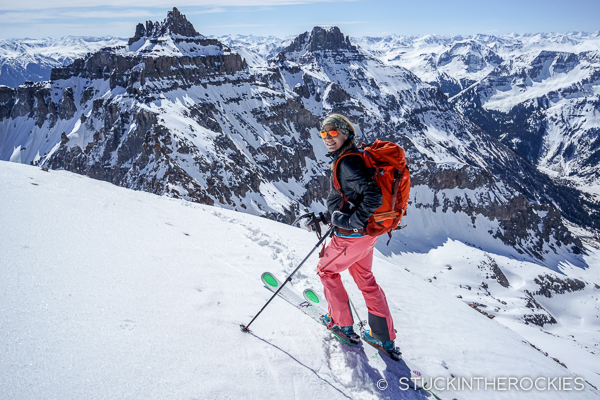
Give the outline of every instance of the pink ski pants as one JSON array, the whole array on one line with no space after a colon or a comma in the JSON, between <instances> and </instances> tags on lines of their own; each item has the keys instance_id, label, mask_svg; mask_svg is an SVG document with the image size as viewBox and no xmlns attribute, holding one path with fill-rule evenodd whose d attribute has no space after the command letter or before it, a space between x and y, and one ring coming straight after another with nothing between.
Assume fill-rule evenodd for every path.
<instances>
[{"instance_id":1,"label":"pink ski pants","mask_svg":"<svg viewBox=\"0 0 600 400\"><path fill-rule=\"evenodd\" d=\"M353 319L349 304L349 299L339 273L347 269L364 296L369 315L369 323L373 336L380 340L395 340L396 333L384 292L377 283L371 271L374 246L378 237L367 236L359 237L341 237L335 234L325 249L324 254L317 266L317 272L324 286L324 293L329 306L329 312L335 324L339 326L353 326Z\"/></svg>"}]
</instances>

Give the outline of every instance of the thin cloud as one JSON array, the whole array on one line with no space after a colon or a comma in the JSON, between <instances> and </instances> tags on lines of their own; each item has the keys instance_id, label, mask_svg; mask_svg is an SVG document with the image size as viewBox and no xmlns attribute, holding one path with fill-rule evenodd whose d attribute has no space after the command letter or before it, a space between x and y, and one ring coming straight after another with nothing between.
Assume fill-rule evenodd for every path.
<instances>
[{"instance_id":1,"label":"thin cloud","mask_svg":"<svg viewBox=\"0 0 600 400\"><path fill-rule=\"evenodd\" d=\"M233 7L278 6L308 4L314 3L335 2L332 0L180 0L176 6L180 8L185 7L210 7L214 8ZM129 0L125 6L122 0L84 0L78 2L76 6L80 8L109 7L146 8L172 8L174 3L170 0ZM46 0L30 0L19 2L11 2L2 6L5 11L22 11L41 10L73 7L73 2L70 0L54 0L50 2ZM343 1L356 1L354 0L339 0L336 2Z\"/></svg>"},{"instance_id":2,"label":"thin cloud","mask_svg":"<svg viewBox=\"0 0 600 400\"><path fill-rule=\"evenodd\" d=\"M221 13L226 12L228 11L224 8L220 7L215 7L207 10L199 11L185 12L186 17L187 16L194 15L208 14L217 13Z\"/></svg>"},{"instance_id":3,"label":"thin cloud","mask_svg":"<svg viewBox=\"0 0 600 400\"><path fill-rule=\"evenodd\" d=\"M372 22L364 21L339 21L337 22L330 22L324 23L322 22L318 23L312 22L314 23L306 22L300 22L291 24L287 24L287 25L296 26L308 26L306 25L315 26L330 26L349 25L364 24L368 24Z\"/></svg>"},{"instance_id":4,"label":"thin cloud","mask_svg":"<svg viewBox=\"0 0 600 400\"><path fill-rule=\"evenodd\" d=\"M230 28L249 27L262 27L273 26L275 25L257 24L235 24L231 25L222 25L208 26L204 28L213 28L217 29L226 28Z\"/></svg>"},{"instance_id":5,"label":"thin cloud","mask_svg":"<svg viewBox=\"0 0 600 400\"><path fill-rule=\"evenodd\" d=\"M101 37L108 36L130 37L134 32L130 23L114 22L101 25L92 25L80 23L48 24L44 23L22 28L17 27L11 30L11 37L16 38L31 38L32 36L58 38L68 36L88 36ZM107 35L106 30L116 33L122 32L121 35L116 34Z\"/></svg>"},{"instance_id":6,"label":"thin cloud","mask_svg":"<svg viewBox=\"0 0 600 400\"><path fill-rule=\"evenodd\" d=\"M340 21L338 22L332 22L325 24L318 24L315 26L324 25L334 26L341 25L345 25L362 24L371 23L367 21Z\"/></svg>"},{"instance_id":7,"label":"thin cloud","mask_svg":"<svg viewBox=\"0 0 600 400\"><path fill-rule=\"evenodd\" d=\"M9 12L0 14L0 23L5 24L28 24L55 19L54 15L44 13L40 14L36 14L16 12Z\"/></svg>"},{"instance_id":8,"label":"thin cloud","mask_svg":"<svg viewBox=\"0 0 600 400\"><path fill-rule=\"evenodd\" d=\"M49 23L53 20L58 21L66 19L106 19L113 20L131 18L145 18L155 16L160 14L154 14L144 10L103 10L99 11L87 10L49 10L42 12L9 12L0 14L0 23L13 24Z\"/></svg>"},{"instance_id":9,"label":"thin cloud","mask_svg":"<svg viewBox=\"0 0 600 400\"><path fill-rule=\"evenodd\" d=\"M144 18L151 17L157 15L146 11L141 10L116 10L106 11L74 11L60 12L56 14L56 18L81 18L104 19L108 19L115 20L113 19L134 18Z\"/></svg>"}]
</instances>

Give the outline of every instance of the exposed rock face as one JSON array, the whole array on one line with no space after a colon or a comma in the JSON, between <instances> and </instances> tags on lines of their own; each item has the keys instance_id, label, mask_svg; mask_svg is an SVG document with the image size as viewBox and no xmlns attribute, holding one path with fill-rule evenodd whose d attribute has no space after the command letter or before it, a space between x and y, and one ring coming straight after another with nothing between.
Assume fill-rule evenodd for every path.
<instances>
[{"instance_id":1,"label":"exposed rock face","mask_svg":"<svg viewBox=\"0 0 600 400\"><path fill-rule=\"evenodd\" d=\"M74 100L73 89L69 87L63 89L61 102L59 104L59 118L65 120L73 118L77 110Z\"/></svg>"},{"instance_id":2,"label":"exposed rock face","mask_svg":"<svg viewBox=\"0 0 600 400\"><path fill-rule=\"evenodd\" d=\"M505 146L455 112L440 89L422 83L416 76L403 68L387 66L357 49L337 28L316 28L298 38L265 68L251 73L241 57L216 40L201 37L175 8L162 23L139 25L128 47L104 49L66 67L53 70L51 83L40 86L25 85L15 90L0 89L0 109L5 121L35 119L40 127L24 134L21 143L10 143L0 148L0 157L22 144L22 160L56 169L65 169L131 188L254 213L290 223L304 209L322 210L329 187L330 170L317 130L320 120L330 112L342 112L357 124L359 141L391 140L405 147L415 188L410 206L433 216L442 228L446 217L456 214L467 217L468 229L477 229L535 259L544 260L549 252L571 255L580 244L561 223L558 211L550 204L539 204L527 183L536 179L528 165ZM481 220L490 221L494 228L482 228Z\"/></svg>"},{"instance_id":3,"label":"exposed rock face","mask_svg":"<svg viewBox=\"0 0 600 400\"><path fill-rule=\"evenodd\" d=\"M9 116L14 106L15 89L13 89L7 86L0 86L0 119L4 119Z\"/></svg>"},{"instance_id":4,"label":"exposed rock face","mask_svg":"<svg viewBox=\"0 0 600 400\"><path fill-rule=\"evenodd\" d=\"M600 111L600 101L594 89L600 86L600 63L595 52L570 53L550 51L542 51L536 54L528 54L502 63L483 79L453 99L454 104L472 121L513 149L542 171L547 171L554 180L554 185L537 185L536 190L552 198L561 208L565 216L576 223L600 228L600 211L597 205L586 192L592 193L600 180L600 171L597 167L600 156L600 126L594 116Z\"/></svg>"},{"instance_id":5,"label":"exposed rock face","mask_svg":"<svg viewBox=\"0 0 600 400\"><path fill-rule=\"evenodd\" d=\"M75 77L86 78L93 80L98 79L109 80L111 90L119 86L127 89L127 93L142 96L147 96L156 89L145 90L148 84L158 81L163 81L168 86L160 85L162 90L166 91L179 88L183 89L202 84L208 79L217 78L246 70L246 64L238 54L200 55L195 55L176 57L172 56L146 57L142 55L122 55L110 50L105 50L91 55L84 59L79 59L67 67L53 69L51 75L51 81L65 80Z\"/></svg>"},{"instance_id":6,"label":"exposed rock face","mask_svg":"<svg viewBox=\"0 0 600 400\"><path fill-rule=\"evenodd\" d=\"M549 275L543 275L534 280L541 288L533 294L542 295L548 298L550 298L557 294L563 294L568 292L582 291L586 286L585 282L577 279L573 279L569 278L561 279L555 276Z\"/></svg>"},{"instance_id":7,"label":"exposed rock face","mask_svg":"<svg viewBox=\"0 0 600 400\"><path fill-rule=\"evenodd\" d=\"M526 307L531 309L534 312L531 314L527 314L523 316L523 321L527 324L533 324L542 327L547 324L557 324L556 318L546 310L534 297L530 292L526 290L525 293L527 302Z\"/></svg>"},{"instance_id":8,"label":"exposed rock face","mask_svg":"<svg viewBox=\"0 0 600 400\"><path fill-rule=\"evenodd\" d=\"M326 59L331 58L340 64L352 61L361 61L365 59L363 54L358 51L357 47L351 44L349 37L345 37L337 27L324 27L316 26L310 33L306 32L298 36L291 44L278 54L277 59L280 66L284 66L286 60L294 61L300 64L308 64L316 60ZM293 69L295 67L287 65Z\"/></svg>"},{"instance_id":9,"label":"exposed rock face","mask_svg":"<svg viewBox=\"0 0 600 400\"><path fill-rule=\"evenodd\" d=\"M51 89L44 83L33 83L29 85L24 85L14 89L4 86L0 86L0 119L14 119L22 117L34 119L36 126L41 127L45 121L49 120L54 124L60 112L66 115L70 115L73 109L72 98L64 100L57 104L51 101ZM67 89L67 97L69 95Z\"/></svg>"},{"instance_id":10,"label":"exposed rock face","mask_svg":"<svg viewBox=\"0 0 600 400\"><path fill-rule=\"evenodd\" d=\"M510 284L506 276L502 270L498 265L495 260L491 259L488 255L489 263L489 267L492 273L490 277L491 279L495 279L502 287L506 288L510 287Z\"/></svg>"},{"instance_id":11,"label":"exposed rock face","mask_svg":"<svg viewBox=\"0 0 600 400\"><path fill-rule=\"evenodd\" d=\"M163 36L169 33L194 38L201 35L194 29L192 24L188 21L185 15L181 14L177 8L172 8L174 9L167 14L167 17L163 23L147 21L145 26L141 23L136 26L136 31L134 36L130 38L128 44L130 45L143 38L151 37L156 38Z\"/></svg>"},{"instance_id":12,"label":"exposed rock face","mask_svg":"<svg viewBox=\"0 0 600 400\"><path fill-rule=\"evenodd\" d=\"M332 51L346 50L357 51L356 46L352 45L348 36L344 37L338 27L324 27L316 26L310 33L306 32L300 35L293 41L291 45L286 48L283 52L297 52L305 50L311 52L327 50Z\"/></svg>"},{"instance_id":13,"label":"exposed rock face","mask_svg":"<svg viewBox=\"0 0 600 400\"><path fill-rule=\"evenodd\" d=\"M167 20L173 23L169 29L175 34L190 37L194 37L200 35L196 31L191 23L186 19L185 15L181 14L178 9L174 7L172 12L167 14Z\"/></svg>"},{"instance_id":14,"label":"exposed rock face","mask_svg":"<svg viewBox=\"0 0 600 400\"><path fill-rule=\"evenodd\" d=\"M573 236L563 224L560 213L555 207L530 202L524 194L515 193L514 187L504 187L497 177L484 170L467 165L456 168L441 167L427 161L427 168L418 169L412 175L413 185L424 184L434 191L433 201L423 202L417 197L411 205L418 209L428 209L435 213L464 213L470 217L475 227L476 215L485 215L497 221L501 229L489 233L515 248L521 254L527 254L538 259L544 259L548 251L546 247L550 242L552 251L557 251L556 246L569 246L570 251L579 253L583 247L581 240ZM461 196L450 196L454 189L462 189L469 193Z\"/></svg>"}]
</instances>

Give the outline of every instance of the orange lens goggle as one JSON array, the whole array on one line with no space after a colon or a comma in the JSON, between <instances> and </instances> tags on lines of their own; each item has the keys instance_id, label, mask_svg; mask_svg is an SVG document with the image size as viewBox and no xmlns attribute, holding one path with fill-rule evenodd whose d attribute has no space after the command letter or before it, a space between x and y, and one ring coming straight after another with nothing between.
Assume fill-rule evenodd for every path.
<instances>
[{"instance_id":1,"label":"orange lens goggle","mask_svg":"<svg viewBox=\"0 0 600 400\"><path fill-rule=\"evenodd\" d=\"M322 130L321 129L320 134L323 139L325 139L329 133L329 136L334 137L338 135L338 131L337 130L333 130L327 131Z\"/></svg>"}]
</instances>

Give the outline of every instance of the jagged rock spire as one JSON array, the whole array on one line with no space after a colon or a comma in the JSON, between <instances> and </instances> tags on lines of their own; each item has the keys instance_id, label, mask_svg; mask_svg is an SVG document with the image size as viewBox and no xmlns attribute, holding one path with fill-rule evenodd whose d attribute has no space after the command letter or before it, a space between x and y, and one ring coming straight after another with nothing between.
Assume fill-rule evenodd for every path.
<instances>
[{"instance_id":1,"label":"jagged rock spire","mask_svg":"<svg viewBox=\"0 0 600 400\"><path fill-rule=\"evenodd\" d=\"M170 23L171 30L174 34L178 34L183 36L192 37L196 37L200 34L195 30L193 26L187 19L185 15L180 13L177 8L174 7L172 12L169 12L165 21L165 23Z\"/></svg>"},{"instance_id":2,"label":"jagged rock spire","mask_svg":"<svg viewBox=\"0 0 600 400\"><path fill-rule=\"evenodd\" d=\"M330 50L350 50L355 51L357 47L352 45L348 36L345 37L338 27L330 27L316 26L310 33L306 32L298 36L284 51L287 52L291 52L305 50L309 51Z\"/></svg>"},{"instance_id":3,"label":"jagged rock spire","mask_svg":"<svg viewBox=\"0 0 600 400\"><path fill-rule=\"evenodd\" d=\"M130 45L144 37L158 37L170 34L174 34L189 37L196 37L200 35L193 26L187 19L185 15L180 13L178 9L174 7L173 10L168 12L166 18L162 23L158 22L147 21L145 26L140 22L136 27L136 31L134 37L130 38L128 44Z\"/></svg>"}]
</instances>

